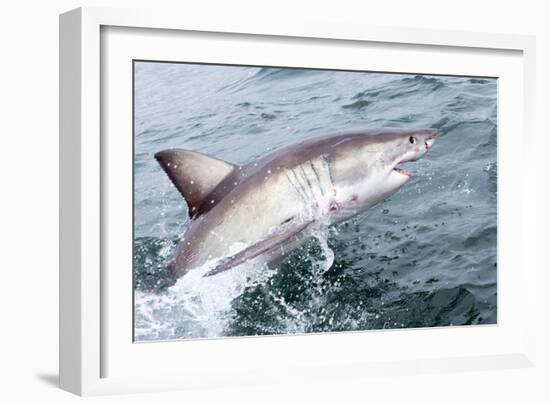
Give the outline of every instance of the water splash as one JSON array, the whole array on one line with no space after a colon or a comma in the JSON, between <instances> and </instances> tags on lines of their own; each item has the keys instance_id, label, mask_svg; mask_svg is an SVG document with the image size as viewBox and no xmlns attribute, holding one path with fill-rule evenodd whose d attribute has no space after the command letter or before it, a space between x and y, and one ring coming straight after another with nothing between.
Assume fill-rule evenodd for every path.
<instances>
[{"instance_id":1,"label":"water splash","mask_svg":"<svg viewBox=\"0 0 550 403\"><path fill-rule=\"evenodd\" d=\"M257 261L252 261L213 276L203 277L214 262L210 261L201 267L192 270L163 292L159 294L136 291L135 296L135 332L136 340L162 339L174 339L194 337L218 337L223 336L227 321L231 319L231 302L248 287L263 283L274 273L268 266Z\"/></svg>"},{"instance_id":2,"label":"water splash","mask_svg":"<svg viewBox=\"0 0 550 403\"><path fill-rule=\"evenodd\" d=\"M142 291L135 291L135 337L137 341L171 339L224 337L228 323L233 319L234 313L232 302L248 288L265 285L277 271L276 265L270 267L260 258L213 276L203 277L215 262L210 260L201 267L192 270L180 279L172 286L160 293L153 293ZM323 310L325 286L322 275L333 265L335 254L328 244L329 230L328 223L321 222L310 230L310 235L317 240L321 253L314 255L304 252L302 258L310 263L311 270L302 281L307 284L311 302L305 307L297 307L287 304L282 294L272 296L285 313L280 316L281 322L278 327L288 333L296 333L305 331L311 322L311 315ZM235 245L236 250L241 246Z\"/></svg>"},{"instance_id":3,"label":"water splash","mask_svg":"<svg viewBox=\"0 0 550 403\"><path fill-rule=\"evenodd\" d=\"M313 252L309 247L302 248L299 252L299 259L310 269L301 275L299 280L304 286L304 291L307 295L305 304L287 301L282 293L275 288L270 288L271 298L278 307L280 312L277 316L276 333L292 334L310 332L313 326L326 321L327 287L331 287L324 278L324 274L333 266L335 258L335 253L328 243L329 235L337 229L329 228L329 221L321 221L310 230L310 234L320 249L318 253Z\"/></svg>"}]
</instances>

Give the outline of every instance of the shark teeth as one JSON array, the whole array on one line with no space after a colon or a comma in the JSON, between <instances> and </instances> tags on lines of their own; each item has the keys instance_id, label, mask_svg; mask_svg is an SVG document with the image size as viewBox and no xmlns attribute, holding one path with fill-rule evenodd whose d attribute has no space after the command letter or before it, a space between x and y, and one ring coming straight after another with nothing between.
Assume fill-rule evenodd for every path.
<instances>
[{"instance_id":1,"label":"shark teeth","mask_svg":"<svg viewBox=\"0 0 550 403\"><path fill-rule=\"evenodd\" d=\"M398 168L394 168L393 170L397 172L407 176L410 177L412 176L412 173L409 171L404 169Z\"/></svg>"}]
</instances>

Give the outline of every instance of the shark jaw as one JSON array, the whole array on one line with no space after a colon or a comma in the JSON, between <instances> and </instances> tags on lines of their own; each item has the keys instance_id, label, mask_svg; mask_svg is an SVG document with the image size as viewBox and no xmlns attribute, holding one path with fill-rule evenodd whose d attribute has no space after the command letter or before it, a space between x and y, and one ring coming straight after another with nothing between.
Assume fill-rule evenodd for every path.
<instances>
[{"instance_id":1,"label":"shark jaw","mask_svg":"<svg viewBox=\"0 0 550 403\"><path fill-rule=\"evenodd\" d=\"M397 168L393 168L393 172L394 171L400 174L404 175L408 177L410 177L412 176L412 172L408 170L399 168L395 167Z\"/></svg>"}]
</instances>

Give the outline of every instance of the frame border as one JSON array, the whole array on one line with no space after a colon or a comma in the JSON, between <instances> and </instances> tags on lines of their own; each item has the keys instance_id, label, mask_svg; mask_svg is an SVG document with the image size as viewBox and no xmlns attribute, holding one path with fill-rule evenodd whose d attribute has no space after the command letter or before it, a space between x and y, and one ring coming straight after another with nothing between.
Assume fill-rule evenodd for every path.
<instances>
[{"instance_id":1,"label":"frame border","mask_svg":"<svg viewBox=\"0 0 550 403\"><path fill-rule=\"evenodd\" d=\"M248 20L244 23L221 18L197 19L189 14L130 9L113 9L84 7L60 15L59 59L60 103L59 181L60 215L59 339L60 347L59 364L61 388L79 395L91 395L143 391L151 391L194 387L177 378L167 378L162 383L149 384L141 379L139 383L131 378L101 378L101 345L100 318L105 313L100 294L100 269L101 265L100 206L102 163L100 137L100 26L113 26L259 35L269 36L324 39L474 48L481 50L488 49L514 50L523 52L525 101L524 106L525 157L534 160L536 152L535 119L535 40L533 36L370 26L316 21L286 21L284 26L268 20ZM357 376L385 373L434 372L444 370L464 371L471 370L474 359L478 369L533 366L535 361L535 308L526 313L524 354L512 354L492 357L459 358L416 361L406 364L355 364ZM524 189L535 196L525 200L522 213L525 219L525 225L533 228L536 222L536 177L525 177ZM537 278L536 253L525 253L524 268L529 278ZM536 307L536 285L533 281L526 292L528 306ZM318 370L310 378L318 378Z\"/></svg>"}]
</instances>

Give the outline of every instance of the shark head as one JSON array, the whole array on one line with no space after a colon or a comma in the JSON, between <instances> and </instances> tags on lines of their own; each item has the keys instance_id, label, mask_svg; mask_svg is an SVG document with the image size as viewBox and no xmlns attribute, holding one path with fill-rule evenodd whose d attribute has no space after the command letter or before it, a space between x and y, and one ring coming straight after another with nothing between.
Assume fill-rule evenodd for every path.
<instances>
[{"instance_id":1,"label":"shark head","mask_svg":"<svg viewBox=\"0 0 550 403\"><path fill-rule=\"evenodd\" d=\"M400 164L416 161L429 151L437 138L437 129L396 129L383 129L369 130L362 132L356 132L334 145L330 163L333 183L339 202L342 206L342 219L368 208L388 197L409 181L412 176L412 172L406 169L401 168Z\"/></svg>"},{"instance_id":2,"label":"shark head","mask_svg":"<svg viewBox=\"0 0 550 403\"><path fill-rule=\"evenodd\" d=\"M399 164L403 163L416 161L429 151L433 145L437 137L437 131L434 129L424 129L420 130L404 130L397 132L383 133L374 137L381 142L378 147L380 160L379 168L382 170L381 174L389 175L397 181L403 181L404 185L412 175L410 171L398 167Z\"/></svg>"}]
</instances>

